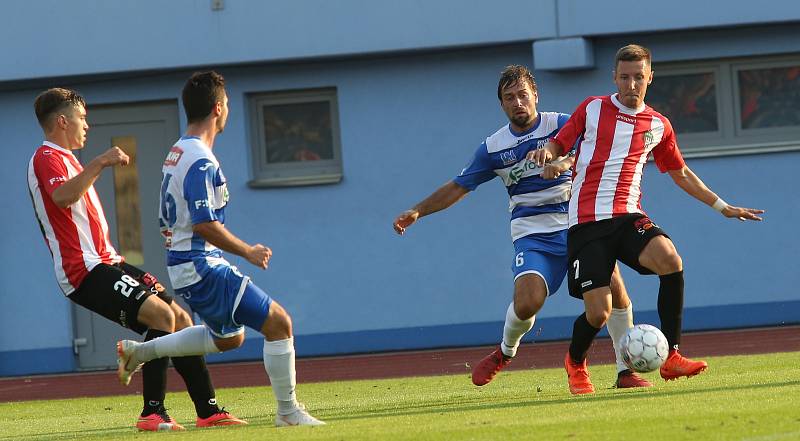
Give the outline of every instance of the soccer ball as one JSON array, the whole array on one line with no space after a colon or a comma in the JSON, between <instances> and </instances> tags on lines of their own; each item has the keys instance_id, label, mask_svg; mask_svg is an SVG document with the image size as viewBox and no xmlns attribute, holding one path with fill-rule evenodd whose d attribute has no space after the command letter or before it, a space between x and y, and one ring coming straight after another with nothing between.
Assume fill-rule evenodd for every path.
<instances>
[{"instance_id":1,"label":"soccer ball","mask_svg":"<svg viewBox=\"0 0 800 441\"><path fill-rule=\"evenodd\" d=\"M668 355L668 344L666 339L662 332L657 328L651 325L645 324L638 324L629 329L625 336L620 340L619 345L623 361L627 367L636 372L644 373L652 371L659 368L666 359Z\"/></svg>"}]
</instances>

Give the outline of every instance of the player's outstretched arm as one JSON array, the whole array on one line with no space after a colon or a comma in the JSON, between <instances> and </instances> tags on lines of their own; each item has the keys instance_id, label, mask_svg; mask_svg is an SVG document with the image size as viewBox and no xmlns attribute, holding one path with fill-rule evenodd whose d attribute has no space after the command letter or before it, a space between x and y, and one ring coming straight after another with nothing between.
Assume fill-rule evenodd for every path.
<instances>
[{"instance_id":1,"label":"player's outstretched arm","mask_svg":"<svg viewBox=\"0 0 800 441\"><path fill-rule=\"evenodd\" d=\"M212 221L195 224L193 226L193 231L211 244L223 250L245 258L254 265L263 269L267 268L270 259L272 255L271 249L261 244L250 245L240 239L228 230L224 225L217 221Z\"/></svg>"},{"instance_id":2,"label":"player's outstretched arm","mask_svg":"<svg viewBox=\"0 0 800 441\"><path fill-rule=\"evenodd\" d=\"M429 196L412 208L403 212L397 216L393 224L394 230L400 235L404 234L406 228L413 224L417 219L447 208L453 205L465 196L470 191L452 181L449 181Z\"/></svg>"},{"instance_id":3,"label":"player's outstretched arm","mask_svg":"<svg viewBox=\"0 0 800 441\"><path fill-rule=\"evenodd\" d=\"M535 150L531 150L527 155L527 159L539 167L543 166L554 158L560 156L561 146L553 141L549 141L542 147Z\"/></svg>"},{"instance_id":4,"label":"player's outstretched arm","mask_svg":"<svg viewBox=\"0 0 800 441\"><path fill-rule=\"evenodd\" d=\"M563 173L571 168L575 161L574 156L563 156L545 165L541 174L542 178L547 179L555 179Z\"/></svg>"},{"instance_id":5,"label":"player's outstretched arm","mask_svg":"<svg viewBox=\"0 0 800 441\"><path fill-rule=\"evenodd\" d=\"M65 208L77 202L88 190L98 177L105 167L117 165L127 165L129 162L129 157L118 147L114 146L88 163L82 172L70 179L54 190L52 194L53 200L60 208Z\"/></svg>"},{"instance_id":6,"label":"player's outstretched arm","mask_svg":"<svg viewBox=\"0 0 800 441\"><path fill-rule=\"evenodd\" d=\"M745 208L733 206L728 204L707 187L698 176L694 174L688 166L684 166L682 169L669 171L670 176L677 185L690 195L713 208L729 218L737 218L743 221L747 220L760 221L763 219L757 215L764 213L764 210L759 209Z\"/></svg>"}]
</instances>

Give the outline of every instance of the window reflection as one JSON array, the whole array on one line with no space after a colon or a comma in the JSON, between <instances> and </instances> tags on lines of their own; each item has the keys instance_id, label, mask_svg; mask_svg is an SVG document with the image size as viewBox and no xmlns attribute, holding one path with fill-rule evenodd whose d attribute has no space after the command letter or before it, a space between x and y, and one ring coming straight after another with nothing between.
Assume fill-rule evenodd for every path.
<instances>
[{"instance_id":1,"label":"window reflection","mask_svg":"<svg viewBox=\"0 0 800 441\"><path fill-rule=\"evenodd\" d=\"M800 65L791 67L741 70L738 73L740 100L740 121L742 129L795 126L800 125Z\"/></svg>"},{"instance_id":2,"label":"window reflection","mask_svg":"<svg viewBox=\"0 0 800 441\"><path fill-rule=\"evenodd\" d=\"M678 133L718 132L718 121L715 73L704 73L661 76L655 75L654 80L647 90L647 103L670 120L674 129Z\"/></svg>"},{"instance_id":3,"label":"window reflection","mask_svg":"<svg viewBox=\"0 0 800 441\"><path fill-rule=\"evenodd\" d=\"M266 160L268 164L305 161L328 160L333 159L333 143L331 125L330 103L327 101L286 104L265 105L263 109L266 152Z\"/></svg>"},{"instance_id":4,"label":"window reflection","mask_svg":"<svg viewBox=\"0 0 800 441\"><path fill-rule=\"evenodd\" d=\"M142 246L138 172L136 159L137 147L136 138L131 136L112 137L111 144L119 147L131 158L128 166L114 166L114 180L116 215L118 239L118 250L125 258L127 262L133 265L142 265L144 261Z\"/></svg>"}]
</instances>

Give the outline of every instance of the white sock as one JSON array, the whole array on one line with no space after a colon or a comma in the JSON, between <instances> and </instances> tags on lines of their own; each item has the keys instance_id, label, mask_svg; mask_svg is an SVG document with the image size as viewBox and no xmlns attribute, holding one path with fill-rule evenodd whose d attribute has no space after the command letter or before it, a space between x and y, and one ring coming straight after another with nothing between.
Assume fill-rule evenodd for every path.
<instances>
[{"instance_id":1,"label":"white sock","mask_svg":"<svg viewBox=\"0 0 800 441\"><path fill-rule=\"evenodd\" d=\"M623 309L613 308L607 322L607 329L612 341L615 352L617 369L618 373L624 370L629 369L622 360L621 354L619 346L619 342L633 325L632 303L628 307Z\"/></svg>"},{"instance_id":2,"label":"white sock","mask_svg":"<svg viewBox=\"0 0 800 441\"><path fill-rule=\"evenodd\" d=\"M527 320L521 320L516 314L514 310L514 303L512 302L508 307L504 326L503 337L500 347L504 355L511 357L515 356L521 339L533 326L535 319L535 315Z\"/></svg>"},{"instance_id":3,"label":"white sock","mask_svg":"<svg viewBox=\"0 0 800 441\"><path fill-rule=\"evenodd\" d=\"M174 333L160 337L154 339L140 344L136 346L134 357L140 362L146 362L151 360L168 356L175 357L197 355L201 355L220 352L214 343L211 335L208 331L205 326L199 325L188 327Z\"/></svg>"},{"instance_id":4,"label":"white sock","mask_svg":"<svg viewBox=\"0 0 800 441\"><path fill-rule=\"evenodd\" d=\"M287 339L274 341L265 341L263 349L263 358L265 369L269 377L273 391L278 404L278 413L282 415L290 414L298 408L298 404L295 395L296 378L295 367L295 353L293 345L293 336Z\"/></svg>"}]
</instances>

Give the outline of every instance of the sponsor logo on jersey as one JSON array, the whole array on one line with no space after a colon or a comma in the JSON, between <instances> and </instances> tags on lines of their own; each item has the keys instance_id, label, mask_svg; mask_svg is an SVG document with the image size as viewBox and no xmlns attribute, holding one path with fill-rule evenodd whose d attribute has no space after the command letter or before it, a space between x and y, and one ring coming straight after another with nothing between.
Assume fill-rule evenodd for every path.
<instances>
[{"instance_id":1,"label":"sponsor logo on jersey","mask_svg":"<svg viewBox=\"0 0 800 441\"><path fill-rule=\"evenodd\" d=\"M202 207L206 207L206 208L210 207L210 201L207 199L203 199L205 200L198 200L194 201L194 204L196 209L200 209Z\"/></svg>"},{"instance_id":2,"label":"sponsor logo on jersey","mask_svg":"<svg viewBox=\"0 0 800 441\"><path fill-rule=\"evenodd\" d=\"M173 146L165 159L164 166L176 166L183 153L183 150L177 146Z\"/></svg>"},{"instance_id":3,"label":"sponsor logo on jersey","mask_svg":"<svg viewBox=\"0 0 800 441\"><path fill-rule=\"evenodd\" d=\"M634 223L634 227L636 228L640 235L644 235L646 231L652 228L657 226L647 217L637 219Z\"/></svg>"},{"instance_id":4,"label":"sponsor logo on jersey","mask_svg":"<svg viewBox=\"0 0 800 441\"><path fill-rule=\"evenodd\" d=\"M535 137L535 132L537 131L535 131L531 133L522 137L518 138L514 144L514 146L517 146Z\"/></svg>"},{"instance_id":5,"label":"sponsor logo on jersey","mask_svg":"<svg viewBox=\"0 0 800 441\"><path fill-rule=\"evenodd\" d=\"M213 163L209 162L208 162L199 167L200 172L201 171L204 171L208 170L212 165L213 167Z\"/></svg>"},{"instance_id":6,"label":"sponsor logo on jersey","mask_svg":"<svg viewBox=\"0 0 800 441\"><path fill-rule=\"evenodd\" d=\"M616 118L618 120L631 124L635 124L636 122L636 118L621 113L617 113Z\"/></svg>"},{"instance_id":7,"label":"sponsor logo on jersey","mask_svg":"<svg viewBox=\"0 0 800 441\"><path fill-rule=\"evenodd\" d=\"M526 172L533 170L538 168L535 163L530 161L527 158L522 161L518 162L514 167L512 167L509 173L509 186L517 183L525 176Z\"/></svg>"},{"instance_id":8,"label":"sponsor logo on jersey","mask_svg":"<svg viewBox=\"0 0 800 441\"><path fill-rule=\"evenodd\" d=\"M62 176L59 176L48 179L51 186L54 185L59 182L66 182L66 178Z\"/></svg>"},{"instance_id":9,"label":"sponsor logo on jersey","mask_svg":"<svg viewBox=\"0 0 800 441\"><path fill-rule=\"evenodd\" d=\"M581 288L585 288L592 285L593 282L590 280L584 281L586 282L581 283Z\"/></svg>"}]
</instances>

